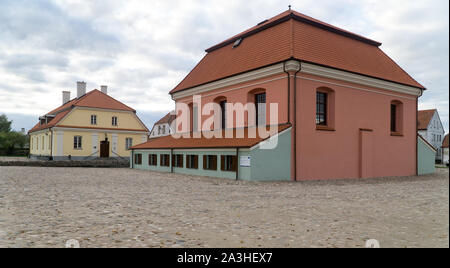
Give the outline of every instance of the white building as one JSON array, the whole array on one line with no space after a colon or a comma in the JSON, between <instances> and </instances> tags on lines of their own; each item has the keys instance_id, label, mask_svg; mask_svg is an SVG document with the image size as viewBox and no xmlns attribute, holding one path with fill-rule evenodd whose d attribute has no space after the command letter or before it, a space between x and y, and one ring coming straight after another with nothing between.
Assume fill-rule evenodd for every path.
<instances>
[{"instance_id":1,"label":"white building","mask_svg":"<svg viewBox=\"0 0 450 268\"><path fill-rule=\"evenodd\" d=\"M437 150L436 155L436 161L441 163L442 159L442 144L444 139L445 131L437 110L435 108L431 110L422 110L418 112L418 130L419 134L431 144Z\"/></svg>"},{"instance_id":2,"label":"white building","mask_svg":"<svg viewBox=\"0 0 450 268\"><path fill-rule=\"evenodd\" d=\"M171 129L171 125L174 120L175 120L176 116L171 114L172 113L169 113L166 115L157 122L154 125L152 129L150 134L150 138L155 138L169 135L173 133L173 130Z\"/></svg>"}]
</instances>

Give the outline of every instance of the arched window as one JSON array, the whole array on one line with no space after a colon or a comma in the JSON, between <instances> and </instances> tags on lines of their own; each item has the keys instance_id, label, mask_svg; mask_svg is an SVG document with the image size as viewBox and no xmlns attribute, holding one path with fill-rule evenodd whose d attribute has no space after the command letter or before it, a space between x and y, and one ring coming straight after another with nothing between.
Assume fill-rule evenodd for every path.
<instances>
[{"instance_id":1,"label":"arched window","mask_svg":"<svg viewBox=\"0 0 450 268\"><path fill-rule=\"evenodd\" d=\"M187 106L189 107L189 114L190 128L189 128L191 132L196 132L200 129L198 129L199 120L198 109L197 104L193 103L191 103Z\"/></svg>"},{"instance_id":2,"label":"arched window","mask_svg":"<svg viewBox=\"0 0 450 268\"><path fill-rule=\"evenodd\" d=\"M254 103L255 107L254 124L257 126L265 126L267 122L266 118L267 113L267 109L266 102L267 104L266 95L266 90L264 89L254 89L248 92L248 103ZM252 121L249 117L248 119L249 125L250 125L253 120ZM248 117L252 116L249 113Z\"/></svg>"},{"instance_id":3,"label":"arched window","mask_svg":"<svg viewBox=\"0 0 450 268\"><path fill-rule=\"evenodd\" d=\"M215 116L214 120L215 124L214 128L217 129L225 129L227 128L226 107L227 101L226 97L222 96L221 96L214 99L214 102L219 105L219 109L218 111L214 110Z\"/></svg>"},{"instance_id":4,"label":"arched window","mask_svg":"<svg viewBox=\"0 0 450 268\"><path fill-rule=\"evenodd\" d=\"M397 100L393 100L390 104L390 129L391 135L396 136L401 136L403 132L403 103Z\"/></svg>"}]
</instances>

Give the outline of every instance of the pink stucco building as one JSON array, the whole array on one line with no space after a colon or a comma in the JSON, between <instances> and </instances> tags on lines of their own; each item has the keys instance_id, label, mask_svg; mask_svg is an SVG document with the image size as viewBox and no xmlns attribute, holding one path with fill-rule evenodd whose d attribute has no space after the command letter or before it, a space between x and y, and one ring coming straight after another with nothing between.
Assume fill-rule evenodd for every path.
<instances>
[{"instance_id":1,"label":"pink stucco building","mask_svg":"<svg viewBox=\"0 0 450 268\"><path fill-rule=\"evenodd\" d=\"M197 65L170 93L177 105L186 104L190 111L189 126L178 121L177 131L186 130L197 132L202 130L251 128L266 125L286 126L270 135L288 132L289 144L274 154L269 150L262 154L273 158L281 158L290 164L282 166L260 156L252 158L252 172L248 179L258 180L264 177L255 169L266 169L274 179L293 180L352 178L417 175L417 101L425 88L410 76L380 49L381 43L330 25L294 11L288 10L206 50L206 55ZM199 139L185 138L174 142L174 137L168 136L133 147L138 155L153 150L214 150L236 148L235 158L240 157L239 150L244 153L253 149L258 144L239 142L234 138L202 143L203 136ZM228 110L237 103L255 103L255 113L245 111L242 120ZM208 103L217 103L220 111L214 110L214 125L204 124L212 114L205 111ZM246 172L238 159L235 169L237 179L241 178L240 172ZM183 163L178 171L183 172ZM202 174L201 169L195 174Z\"/></svg>"}]
</instances>

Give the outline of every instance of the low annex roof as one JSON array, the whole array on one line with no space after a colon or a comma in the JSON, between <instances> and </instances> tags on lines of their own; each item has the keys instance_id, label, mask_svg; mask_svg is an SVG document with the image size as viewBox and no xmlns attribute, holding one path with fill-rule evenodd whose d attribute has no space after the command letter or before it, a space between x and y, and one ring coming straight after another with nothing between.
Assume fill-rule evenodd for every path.
<instances>
[{"instance_id":1,"label":"low annex roof","mask_svg":"<svg viewBox=\"0 0 450 268\"><path fill-rule=\"evenodd\" d=\"M182 137L176 138L171 135L152 139L142 144L131 147L131 149L185 149L208 148L250 148L271 137L287 129L292 125L289 124L283 124L285 125L280 125L272 129L269 126L264 129L269 133L269 137L259 137L258 133L260 133L264 128L252 128L234 129L220 130L198 133L202 135L198 138L192 138L192 133L189 133L191 137L187 138ZM207 135L218 134L221 134L220 138L213 137L211 138ZM243 130L243 138L241 138L237 135L239 130ZM252 130L256 130L256 137L252 137ZM226 138L231 137L233 138Z\"/></svg>"}]
</instances>

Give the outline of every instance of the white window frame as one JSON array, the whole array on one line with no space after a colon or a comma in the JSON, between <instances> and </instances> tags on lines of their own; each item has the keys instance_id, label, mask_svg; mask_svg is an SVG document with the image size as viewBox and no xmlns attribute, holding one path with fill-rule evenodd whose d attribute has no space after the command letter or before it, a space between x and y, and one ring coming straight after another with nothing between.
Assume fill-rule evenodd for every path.
<instances>
[{"instance_id":1,"label":"white window frame","mask_svg":"<svg viewBox=\"0 0 450 268\"><path fill-rule=\"evenodd\" d=\"M115 116L113 116L112 119L112 126L118 126L118 118Z\"/></svg>"},{"instance_id":2,"label":"white window frame","mask_svg":"<svg viewBox=\"0 0 450 268\"><path fill-rule=\"evenodd\" d=\"M125 150L130 150L128 149L134 145L132 145L133 143L133 138L129 137L127 137L125 141Z\"/></svg>"},{"instance_id":3,"label":"white window frame","mask_svg":"<svg viewBox=\"0 0 450 268\"><path fill-rule=\"evenodd\" d=\"M74 140L73 145L75 150L82 150L82 136L74 136Z\"/></svg>"},{"instance_id":4,"label":"white window frame","mask_svg":"<svg viewBox=\"0 0 450 268\"><path fill-rule=\"evenodd\" d=\"M97 125L97 115L91 115L91 125Z\"/></svg>"}]
</instances>

